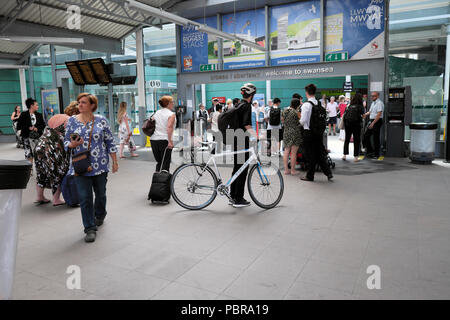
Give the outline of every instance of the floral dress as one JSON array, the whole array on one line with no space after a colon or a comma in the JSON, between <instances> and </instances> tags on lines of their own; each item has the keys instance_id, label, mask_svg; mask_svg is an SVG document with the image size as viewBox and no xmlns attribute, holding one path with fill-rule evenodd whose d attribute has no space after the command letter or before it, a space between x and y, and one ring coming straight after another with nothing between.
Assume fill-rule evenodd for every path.
<instances>
[{"instance_id":1,"label":"floral dress","mask_svg":"<svg viewBox=\"0 0 450 320\"><path fill-rule=\"evenodd\" d=\"M299 118L296 110L289 107L282 112L282 116L284 120L284 128L283 139L286 147L297 146L301 146L302 140L301 131L301 127L299 123Z\"/></svg>"},{"instance_id":2,"label":"floral dress","mask_svg":"<svg viewBox=\"0 0 450 320\"><path fill-rule=\"evenodd\" d=\"M114 143L114 139L110 127L108 120L103 116L96 114L94 117L94 125L90 150L90 159L93 170L84 174L84 176L94 176L109 172L109 153L117 153L117 148ZM75 115L68 119L67 124L64 145L66 150L71 150L67 147L70 143L70 136L73 132L78 134L84 139L84 143L71 151L75 154L88 150L89 142L89 138L92 128L92 121L88 122L86 125L77 119ZM74 175L73 165L70 163L68 175Z\"/></svg>"},{"instance_id":3,"label":"floral dress","mask_svg":"<svg viewBox=\"0 0 450 320\"><path fill-rule=\"evenodd\" d=\"M125 144L128 137L128 133L126 123L127 125L128 118L129 117L125 114L122 118L121 122L119 126L118 134L120 142L120 144Z\"/></svg>"},{"instance_id":4,"label":"floral dress","mask_svg":"<svg viewBox=\"0 0 450 320\"><path fill-rule=\"evenodd\" d=\"M67 172L69 167L70 155L64 150L64 124L63 124L53 129L47 126L44 130L43 134L37 142L34 154L35 156L35 162L37 177L37 184L39 187L52 189L53 194L61 184L63 179Z\"/></svg>"}]
</instances>

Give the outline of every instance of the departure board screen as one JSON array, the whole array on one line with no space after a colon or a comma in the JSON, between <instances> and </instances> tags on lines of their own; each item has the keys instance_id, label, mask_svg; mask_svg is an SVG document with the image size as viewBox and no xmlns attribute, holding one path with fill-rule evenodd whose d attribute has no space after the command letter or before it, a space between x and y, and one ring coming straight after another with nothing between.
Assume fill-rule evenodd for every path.
<instances>
[{"instance_id":1,"label":"departure board screen","mask_svg":"<svg viewBox=\"0 0 450 320\"><path fill-rule=\"evenodd\" d=\"M72 78L76 85L84 85L86 84L82 75L78 67L77 61L74 61L70 62L66 62L66 65L70 74L71 74Z\"/></svg>"}]
</instances>

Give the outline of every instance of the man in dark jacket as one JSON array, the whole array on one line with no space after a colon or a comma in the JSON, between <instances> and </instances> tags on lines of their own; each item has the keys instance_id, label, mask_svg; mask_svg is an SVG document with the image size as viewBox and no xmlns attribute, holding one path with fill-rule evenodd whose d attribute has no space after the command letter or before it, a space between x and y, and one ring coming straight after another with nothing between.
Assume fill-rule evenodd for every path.
<instances>
[{"instance_id":1,"label":"man in dark jacket","mask_svg":"<svg viewBox=\"0 0 450 320\"><path fill-rule=\"evenodd\" d=\"M24 142L25 156L32 164L33 162L33 152L38 139L42 134L45 128L45 123L42 114L38 112L39 107L37 101L29 97L25 102L28 110L21 113L17 125L19 130L21 130L21 136Z\"/></svg>"}]
</instances>

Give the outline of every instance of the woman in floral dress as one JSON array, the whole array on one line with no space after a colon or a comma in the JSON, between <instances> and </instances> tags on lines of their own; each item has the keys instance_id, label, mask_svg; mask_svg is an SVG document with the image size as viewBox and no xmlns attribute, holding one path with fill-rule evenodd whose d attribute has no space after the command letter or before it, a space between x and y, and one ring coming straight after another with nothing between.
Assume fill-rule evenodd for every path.
<instances>
[{"instance_id":1,"label":"woman in floral dress","mask_svg":"<svg viewBox=\"0 0 450 320\"><path fill-rule=\"evenodd\" d=\"M53 199L53 206L58 206L66 203L60 199L61 191L61 183L68 170L69 166L70 155L64 149L64 144L65 126L70 116L63 114L59 114L54 116L49 120L48 125L39 139L36 145L35 152L35 164L37 176L37 199L35 203L39 205L51 202L44 197L44 188L52 189Z\"/></svg>"},{"instance_id":2,"label":"woman in floral dress","mask_svg":"<svg viewBox=\"0 0 450 320\"><path fill-rule=\"evenodd\" d=\"M282 112L282 119L284 126L283 140L284 140L285 147L283 160L284 160L285 175L290 175L288 174L296 175L295 165L297 157L297 153L302 141L300 123L299 125L300 113L300 100L295 98L291 100L291 105ZM289 155L291 159L291 170L289 173L288 165Z\"/></svg>"}]
</instances>

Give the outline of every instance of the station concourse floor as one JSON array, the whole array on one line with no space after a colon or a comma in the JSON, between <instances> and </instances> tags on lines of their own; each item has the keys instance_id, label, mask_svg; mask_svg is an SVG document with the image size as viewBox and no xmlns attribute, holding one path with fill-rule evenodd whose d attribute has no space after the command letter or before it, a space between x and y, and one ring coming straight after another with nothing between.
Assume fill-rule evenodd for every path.
<instances>
[{"instance_id":1,"label":"station concourse floor","mask_svg":"<svg viewBox=\"0 0 450 320\"><path fill-rule=\"evenodd\" d=\"M107 195L108 216L98 232L96 241L91 244L84 243L80 208L54 207L50 204L38 206L33 204L36 194L33 176L23 194L23 203L19 229L19 238L13 299L450 299L450 165L437 160L431 165L413 165L406 159L365 160L356 164L340 160L342 144L336 137L329 137L329 143L336 165L334 182L328 182L323 174L317 172L315 183L300 181L298 176L285 176L285 194L278 208L265 211L253 204L249 207L238 209L228 206L226 198L218 197L212 205L201 211L185 211L172 200L167 206L151 205L146 199L155 163L147 160L148 150L139 150L140 158L119 160L119 172L108 176ZM73 264L81 269L81 290L70 290L66 288L67 268ZM0 144L0 159L23 160L23 150L15 148L15 144ZM372 265L380 266L381 290L367 288L367 268ZM220 168L225 177L230 174L231 167ZM52 193L46 190L47 199Z\"/></svg>"}]
</instances>

